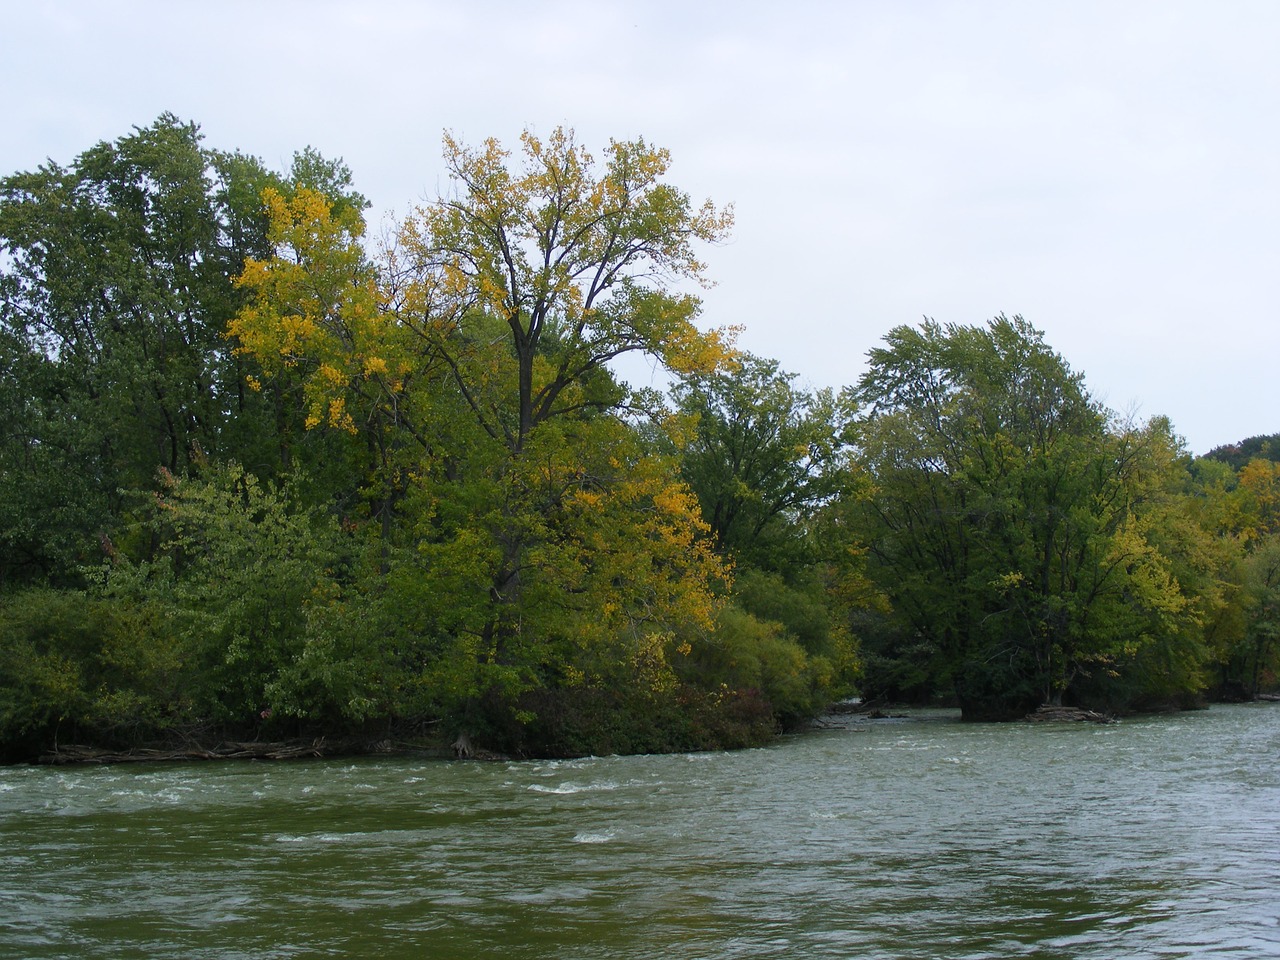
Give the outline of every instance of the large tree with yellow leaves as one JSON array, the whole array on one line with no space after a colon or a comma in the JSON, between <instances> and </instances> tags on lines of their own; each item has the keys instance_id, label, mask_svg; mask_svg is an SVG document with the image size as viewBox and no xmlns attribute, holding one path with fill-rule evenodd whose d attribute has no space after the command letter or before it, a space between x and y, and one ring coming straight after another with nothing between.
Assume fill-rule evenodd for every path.
<instances>
[{"instance_id":1,"label":"large tree with yellow leaves","mask_svg":"<svg viewBox=\"0 0 1280 960\"><path fill-rule=\"evenodd\" d=\"M529 688L627 683L655 692L676 682L670 665L713 620L717 583L727 578L675 462L643 443L626 415L648 403L616 378L608 364L626 353L644 352L676 372L713 371L730 356L730 332L698 328L699 299L677 285L706 282L694 245L721 240L731 225L731 212L697 205L664 180L670 157L640 141L612 142L600 164L563 129L543 141L526 131L518 162L493 139L474 151L445 136L445 158L454 182L448 194L410 215L373 262L364 253L360 217L308 191L266 193L275 256L249 262L239 282L252 299L230 327L241 351L255 355L268 375L301 383L311 428L348 433L367 442L371 540L380 552L381 584L363 599L385 611L388 601L415 611L394 629L404 637L397 652L448 701L512 705Z\"/></svg>"},{"instance_id":2,"label":"large tree with yellow leaves","mask_svg":"<svg viewBox=\"0 0 1280 960\"><path fill-rule=\"evenodd\" d=\"M495 318L503 325L517 368L514 416L507 422L472 395L465 375L458 381L486 429L518 451L536 425L559 414L617 403L621 397L593 395L588 384L611 361L627 353L644 352L675 370L713 369L724 358L724 335L700 330L694 323L700 306L696 296L672 289L679 280L705 284L704 265L696 256L695 243L723 240L732 224L732 211L705 203L695 208L688 196L665 181L670 155L641 141L610 142L603 165L575 142L572 132L557 128L544 142L527 130L522 137L521 162L513 168L511 154L491 138L477 151L445 136L445 157L454 185L452 193L420 209L403 224L396 263L405 282L399 312L434 319L443 312L460 331L478 314ZM457 372L462 368L461 344L446 337L439 344L441 355Z\"/></svg>"}]
</instances>

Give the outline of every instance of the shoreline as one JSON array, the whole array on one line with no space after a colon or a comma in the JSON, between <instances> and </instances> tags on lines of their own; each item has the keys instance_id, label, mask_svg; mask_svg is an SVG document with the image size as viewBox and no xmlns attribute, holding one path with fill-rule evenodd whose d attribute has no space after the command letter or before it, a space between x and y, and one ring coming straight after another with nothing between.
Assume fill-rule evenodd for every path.
<instances>
[{"instance_id":1,"label":"shoreline","mask_svg":"<svg viewBox=\"0 0 1280 960\"><path fill-rule=\"evenodd\" d=\"M119 749L77 744L56 747L31 760L3 765L70 766L228 761L235 760L285 761L291 760L372 757L415 757L445 761L468 760L480 762L534 760L540 757L516 757L476 748L464 757L440 739L413 739L342 737L322 737L279 740L222 740L209 747L188 740L183 744L156 744ZM913 709L906 705L885 704L867 705L870 709L846 701L834 704L810 722L810 728L823 729L823 718L859 716L869 721L910 719L912 714L899 712ZM1118 722L1118 717L1070 708L1043 709L1026 717L1002 722L1012 724L1035 722L1041 723ZM1203 710L1217 705L1280 703L1280 695L1267 693L1246 701L1221 701L1204 705ZM1156 715L1168 710L1151 710L1125 716Z\"/></svg>"}]
</instances>

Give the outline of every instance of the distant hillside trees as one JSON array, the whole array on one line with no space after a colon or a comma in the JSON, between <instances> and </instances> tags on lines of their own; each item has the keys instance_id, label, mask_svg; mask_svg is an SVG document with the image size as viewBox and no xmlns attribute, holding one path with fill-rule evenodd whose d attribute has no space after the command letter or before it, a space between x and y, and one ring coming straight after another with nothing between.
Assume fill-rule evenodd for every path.
<instances>
[{"instance_id":1,"label":"distant hillside trees","mask_svg":"<svg viewBox=\"0 0 1280 960\"><path fill-rule=\"evenodd\" d=\"M1251 461L1257 459L1262 459L1274 461L1280 460L1280 434L1249 437L1237 443L1218 446L1205 454L1206 459L1216 460L1231 466L1233 470L1239 471Z\"/></svg>"}]
</instances>

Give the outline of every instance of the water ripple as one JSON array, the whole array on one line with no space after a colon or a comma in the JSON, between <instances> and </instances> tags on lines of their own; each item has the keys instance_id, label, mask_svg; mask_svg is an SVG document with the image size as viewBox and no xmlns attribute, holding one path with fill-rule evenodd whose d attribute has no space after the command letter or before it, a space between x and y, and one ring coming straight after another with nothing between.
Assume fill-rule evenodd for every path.
<instances>
[{"instance_id":1,"label":"water ripple","mask_svg":"<svg viewBox=\"0 0 1280 960\"><path fill-rule=\"evenodd\" d=\"M962 725L937 714L886 723L856 722L786 739L772 748L731 753L492 764L458 764L387 758L358 761L66 769L0 768L0 957L237 960L262 957L495 958L835 958L1239 958L1280 955L1280 769L1280 708L1245 706L1131 721L1105 728Z\"/></svg>"}]
</instances>

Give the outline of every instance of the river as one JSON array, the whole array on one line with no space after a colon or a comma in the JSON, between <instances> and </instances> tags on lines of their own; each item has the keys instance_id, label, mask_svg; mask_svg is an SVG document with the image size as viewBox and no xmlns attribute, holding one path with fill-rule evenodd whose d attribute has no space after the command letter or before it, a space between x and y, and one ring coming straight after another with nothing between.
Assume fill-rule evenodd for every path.
<instances>
[{"instance_id":1,"label":"river","mask_svg":"<svg viewBox=\"0 0 1280 960\"><path fill-rule=\"evenodd\" d=\"M0 767L0 957L222 960L257 958L663 958L1136 958L1280 956L1280 705L1257 704L1096 725L969 725L935 712L881 722L849 718L748 751L549 762L456 763L406 758L62 768Z\"/></svg>"}]
</instances>

